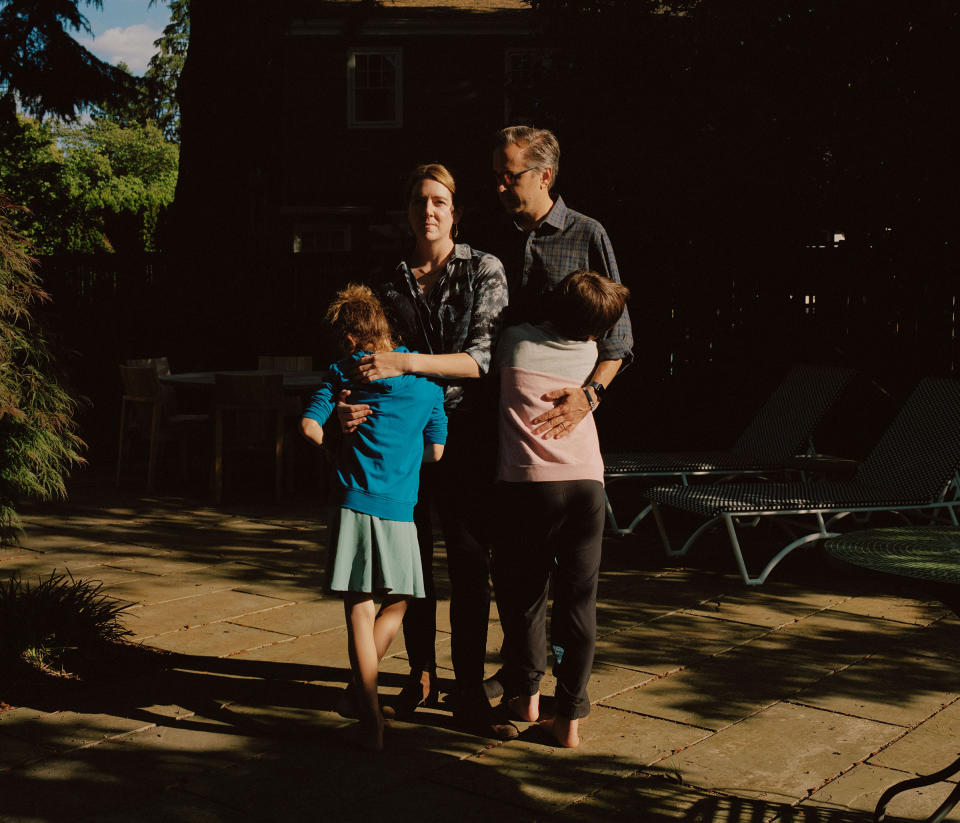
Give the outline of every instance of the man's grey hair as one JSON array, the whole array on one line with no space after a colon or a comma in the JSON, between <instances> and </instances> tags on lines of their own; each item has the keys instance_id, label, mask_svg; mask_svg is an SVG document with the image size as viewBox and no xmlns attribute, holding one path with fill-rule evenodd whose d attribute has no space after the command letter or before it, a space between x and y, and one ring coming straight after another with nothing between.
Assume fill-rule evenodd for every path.
<instances>
[{"instance_id":1,"label":"man's grey hair","mask_svg":"<svg viewBox=\"0 0 960 823\"><path fill-rule=\"evenodd\" d=\"M499 131L495 138L495 148L502 149L509 145L516 145L522 150L524 161L539 169L549 168L553 170L549 185L551 189L555 183L559 172L560 149L558 141L552 131L528 126L510 126Z\"/></svg>"}]
</instances>

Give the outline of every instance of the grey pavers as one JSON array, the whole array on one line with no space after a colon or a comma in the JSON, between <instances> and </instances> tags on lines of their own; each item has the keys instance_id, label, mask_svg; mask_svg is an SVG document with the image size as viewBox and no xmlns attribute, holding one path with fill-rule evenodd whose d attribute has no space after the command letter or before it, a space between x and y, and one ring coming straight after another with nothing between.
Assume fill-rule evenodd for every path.
<instances>
[{"instance_id":1,"label":"grey pavers","mask_svg":"<svg viewBox=\"0 0 960 823\"><path fill-rule=\"evenodd\" d=\"M551 747L536 725L521 723L522 737L502 744L457 729L447 697L388 728L386 753L375 757L352 744L353 723L332 711L350 675L341 601L323 593L323 515L313 506L216 509L176 498L125 496L117 503L111 483L103 501L35 508L25 516L39 550L0 551L0 575L15 560L39 575L68 565L134 605L125 618L148 648L169 649L160 674L99 689L53 691L35 706L6 707L0 682L0 799L0 820L255 820L372 819L558 821L664 820L767 821L828 820L832 823L865 823L882 790L904 776L938 770L954 758L960 722L956 665L960 655L960 621L920 592L873 589L865 578L809 571L798 581L786 563L766 586L748 590L734 574L663 562L656 536L606 541L599 590L597 659L587 688L595 705L581 727L583 745L573 751ZM455 687L450 662L449 588L442 540L436 553L439 676L444 691ZM380 692L387 700L400 689L409 670L400 636L381 665ZM897 801L892 813L916 818L928 812L953 784L944 784ZM500 625L492 602L487 674L499 667ZM550 696L556 683L548 670L541 685Z\"/></svg>"},{"instance_id":2,"label":"grey pavers","mask_svg":"<svg viewBox=\"0 0 960 823\"><path fill-rule=\"evenodd\" d=\"M163 603L127 609L122 616L122 622L133 634L133 639L138 640L172 631L195 627L232 618L240 618L237 623L257 628L270 628L266 626L260 627L241 619L248 615L252 621L258 613L268 612L284 605L284 601L230 590L224 590L186 597Z\"/></svg>"},{"instance_id":3,"label":"grey pavers","mask_svg":"<svg viewBox=\"0 0 960 823\"><path fill-rule=\"evenodd\" d=\"M349 671L349 662L347 650L347 636L345 626L331 630L290 640L289 636L272 633L277 637L282 637L284 642L261 647L241 652L235 655L239 659L244 659L301 664L322 663L328 666L334 666ZM262 630L244 629L251 632Z\"/></svg>"},{"instance_id":4,"label":"grey pavers","mask_svg":"<svg viewBox=\"0 0 960 823\"><path fill-rule=\"evenodd\" d=\"M960 701L955 701L914 728L907 734L872 757L871 764L919 774L932 774L946 767L960 754L957 731L960 726ZM955 782L960 780L960 775L955 775L950 779Z\"/></svg>"},{"instance_id":5,"label":"grey pavers","mask_svg":"<svg viewBox=\"0 0 960 823\"><path fill-rule=\"evenodd\" d=\"M935 600L920 600L892 595L861 595L852 597L831 608L838 611L912 624L927 625L947 614L949 610L940 602Z\"/></svg>"},{"instance_id":6,"label":"grey pavers","mask_svg":"<svg viewBox=\"0 0 960 823\"><path fill-rule=\"evenodd\" d=\"M659 617L639 626L604 635L597 640L596 659L607 664L658 674L676 670L697 659L724 651L767 633L765 627L681 612Z\"/></svg>"},{"instance_id":7,"label":"grey pavers","mask_svg":"<svg viewBox=\"0 0 960 823\"><path fill-rule=\"evenodd\" d=\"M145 641L146 644L158 648L190 655L226 656L288 641L290 636L221 622L152 637Z\"/></svg>"},{"instance_id":8,"label":"grey pavers","mask_svg":"<svg viewBox=\"0 0 960 823\"><path fill-rule=\"evenodd\" d=\"M800 811L808 808L826 810L852 810L870 814L866 819L873 821L872 814L882 793L888 788L911 776L901 772L869 765L858 765L813 794L800 805ZM905 792L894 798L887 808L887 820L927 820L954 787L949 783L940 783L931 786ZM955 809L946 820L958 820L957 813Z\"/></svg>"},{"instance_id":9,"label":"grey pavers","mask_svg":"<svg viewBox=\"0 0 960 823\"><path fill-rule=\"evenodd\" d=\"M836 712L906 726L916 725L958 698L960 694L960 674L953 660L909 655L897 649L887 653L877 653L823 679L795 696L798 702Z\"/></svg>"},{"instance_id":10,"label":"grey pavers","mask_svg":"<svg viewBox=\"0 0 960 823\"><path fill-rule=\"evenodd\" d=\"M2 721L0 728L5 736L15 737L35 745L57 752L63 752L84 747L111 737L143 729L151 724L138 717L132 718L119 715L83 713L72 711L59 711L51 713L39 712L20 714L7 718L7 713L0 714Z\"/></svg>"},{"instance_id":11,"label":"grey pavers","mask_svg":"<svg viewBox=\"0 0 960 823\"><path fill-rule=\"evenodd\" d=\"M636 774L608 785L591 795L559 811L550 819L570 823L607 823L624 820L658 823L665 821L710 821L735 823L739 820L756 820L752 817L723 816L722 809L728 800L661 777L642 774Z\"/></svg>"},{"instance_id":12,"label":"grey pavers","mask_svg":"<svg viewBox=\"0 0 960 823\"><path fill-rule=\"evenodd\" d=\"M838 606L850 598L845 595L832 592L810 591L795 585L774 582L757 589L746 591L742 588L703 601L700 605L688 610L728 620L775 628L811 615L830 606Z\"/></svg>"},{"instance_id":13,"label":"grey pavers","mask_svg":"<svg viewBox=\"0 0 960 823\"><path fill-rule=\"evenodd\" d=\"M826 609L803 619L786 624L776 631L765 634L749 642L744 649L755 649L759 652L778 656L783 665L811 665L830 671L845 667L879 650L902 644L912 644L919 639L919 626Z\"/></svg>"},{"instance_id":14,"label":"grey pavers","mask_svg":"<svg viewBox=\"0 0 960 823\"><path fill-rule=\"evenodd\" d=\"M13 736L0 733L0 772L28 762L49 756L53 749L23 740Z\"/></svg>"},{"instance_id":15,"label":"grey pavers","mask_svg":"<svg viewBox=\"0 0 960 823\"><path fill-rule=\"evenodd\" d=\"M800 706L780 703L659 763L658 767L667 773L675 772L685 784L744 797L782 802L798 802L877 750L898 733L897 727Z\"/></svg>"},{"instance_id":16,"label":"grey pavers","mask_svg":"<svg viewBox=\"0 0 960 823\"><path fill-rule=\"evenodd\" d=\"M647 683L640 687L604 700L604 704L636 713L659 717L718 731L798 693L801 689L822 678L823 671L813 666L783 666L776 655L766 655L745 649L739 649L696 663L683 670Z\"/></svg>"},{"instance_id":17,"label":"grey pavers","mask_svg":"<svg viewBox=\"0 0 960 823\"><path fill-rule=\"evenodd\" d=\"M283 603L277 608L232 618L231 622L251 627L265 629L295 636L310 634L342 626L344 622L344 612L342 602L338 599L328 598L309 602L293 603Z\"/></svg>"}]
</instances>

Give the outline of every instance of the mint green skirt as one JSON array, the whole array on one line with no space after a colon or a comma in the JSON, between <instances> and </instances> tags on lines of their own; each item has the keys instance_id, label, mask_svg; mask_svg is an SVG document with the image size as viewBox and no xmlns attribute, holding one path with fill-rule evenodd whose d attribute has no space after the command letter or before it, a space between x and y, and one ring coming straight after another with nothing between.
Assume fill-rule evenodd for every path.
<instances>
[{"instance_id":1,"label":"mint green skirt","mask_svg":"<svg viewBox=\"0 0 960 823\"><path fill-rule=\"evenodd\" d=\"M408 596L422 598L425 594L419 548L415 524L411 522L389 520L337 506L332 512L330 526L330 556L327 566L327 587L334 592L346 591Z\"/></svg>"}]
</instances>

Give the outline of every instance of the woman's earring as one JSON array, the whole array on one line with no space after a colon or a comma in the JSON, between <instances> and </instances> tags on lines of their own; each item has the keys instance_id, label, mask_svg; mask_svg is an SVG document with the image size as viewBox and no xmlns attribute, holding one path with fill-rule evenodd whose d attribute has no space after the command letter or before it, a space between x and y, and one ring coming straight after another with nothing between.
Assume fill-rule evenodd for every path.
<instances>
[{"instance_id":1,"label":"woman's earring","mask_svg":"<svg viewBox=\"0 0 960 823\"><path fill-rule=\"evenodd\" d=\"M459 231L459 227L458 224L454 224L453 228L452 237L455 241L458 237Z\"/></svg>"}]
</instances>

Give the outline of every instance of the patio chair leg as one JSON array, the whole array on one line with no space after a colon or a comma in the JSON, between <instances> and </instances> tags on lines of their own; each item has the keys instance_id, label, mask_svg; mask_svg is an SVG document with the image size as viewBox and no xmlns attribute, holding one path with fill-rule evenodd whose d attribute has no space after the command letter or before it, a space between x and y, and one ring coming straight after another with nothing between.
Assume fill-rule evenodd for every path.
<instances>
[{"instance_id":1,"label":"patio chair leg","mask_svg":"<svg viewBox=\"0 0 960 823\"><path fill-rule=\"evenodd\" d=\"M608 526L608 530L617 534L622 534L617 522L613 511L611 502L605 488L604 493L606 517Z\"/></svg>"},{"instance_id":2,"label":"patio chair leg","mask_svg":"<svg viewBox=\"0 0 960 823\"><path fill-rule=\"evenodd\" d=\"M715 526L721 518L715 517L707 521L695 530L690 536L679 551L675 552L668 552L673 556L681 556L686 555L693 544L700 536Z\"/></svg>"},{"instance_id":3,"label":"patio chair leg","mask_svg":"<svg viewBox=\"0 0 960 823\"><path fill-rule=\"evenodd\" d=\"M663 521L658 503L651 503L652 513L660 535L665 552L669 557L674 555Z\"/></svg>"}]
</instances>

